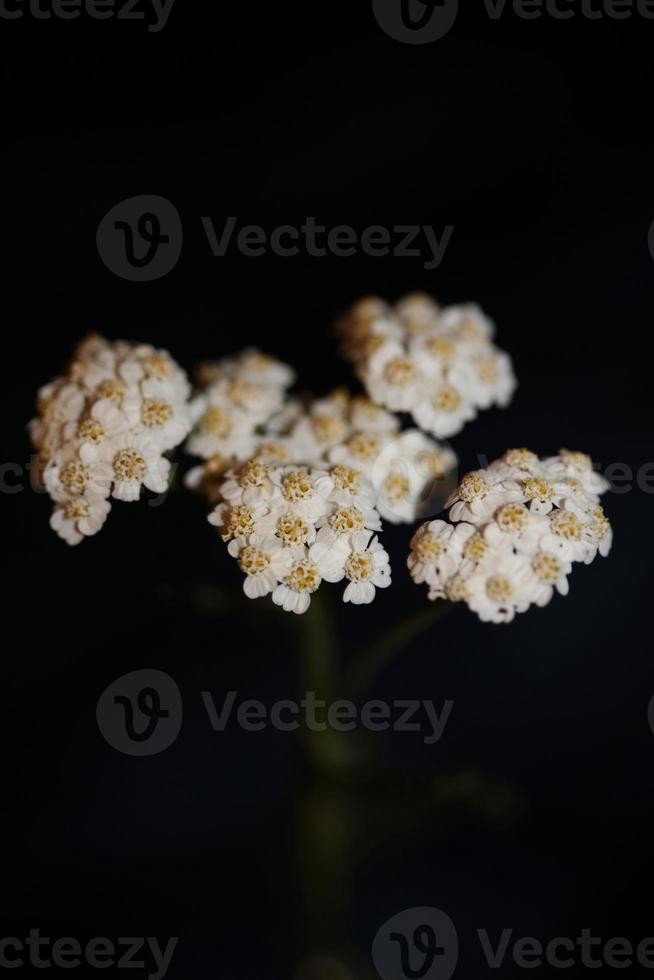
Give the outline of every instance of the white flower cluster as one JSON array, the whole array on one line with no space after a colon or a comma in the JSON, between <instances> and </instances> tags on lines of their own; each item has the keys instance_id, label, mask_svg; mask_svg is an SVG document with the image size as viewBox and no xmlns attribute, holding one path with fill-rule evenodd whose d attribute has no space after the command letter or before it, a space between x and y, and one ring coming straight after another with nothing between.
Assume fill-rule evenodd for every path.
<instances>
[{"instance_id":1,"label":"white flower cluster","mask_svg":"<svg viewBox=\"0 0 654 980\"><path fill-rule=\"evenodd\" d=\"M323 399L307 400L286 397L286 390L295 378L291 368L257 351L249 350L236 357L205 366L200 377L206 386L191 404L196 423L186 446L190 453L204 458L204 464L189 471L186 485L203 490L213 504L221 500L220 480L234 464L257 458L271 464L308 466L324 469L341 463L369 480L375 492L374 504L384 519L396 523L413 522L426 504L435 484L441 484L456 464L455 453L414 429L399 433L399 419L364 397L352 396L341 388Z\"/></svg>"},{"instance_id":2,"label":"white flower cluster","mask_svg":"<svg viewBox=\"0 0 654 980\"><path fill-rule=\"evenodd\" d=\"M440 519L423 524L412 539L408 567L415 582L429 585L429 598L465 602L484 622L509 623L517 613L526 611L530 605L545 606L555 590L564 595L568 593L568 577L575 562L591 563L598 553L606 557L612 545L612 531L598 498L609 486L593 469L591 459L583 453L561 450L558 456L542 460L527 449L511 450L487 468L466 475L448 502L451 525Z\"/></svg>"},{"instance_id":3,"label":"white flower cluster","mask_svg":"<svg viewBox=\"0 0 654 980\"><path fill-rule=\"evenodd\" d=\"M345 354L354 362L357 373L372 401L392 411L409 413L420 428L439 438L448 438L460 431L479 411L495 404L504 407L511 401L516 382L509 356L493 345L494 325L475 304L442 308L426 294L410 294L392 307L379 298L371 297L357 302L339 324Z\"/></svg>"},{"instance_id":4,"label":"white flower cluster","mask_svg":"<svg viewBox=\"0 0 654 980\"><path fill-rule=\"evenodd\" d=\"M111 508L109 497L125 501L138 500L142 486L158 494L167 490L170 464L164 454L182 443L192 426L188 401L190 390L186 375L167 352L145 345L109 341L92 334L77 349L66 373L40 390L38 398L38 415L29 425L33 443L39 455L39 473L55 505L50 524L56 533L71 546L100 531Z\"/></svg>"},{"instance_id":5,"label":"white flower cluster","mask_svg":"<svg viewBox=\"0 0 654 980\"><path fill-rule=\"evenodd\" d=\"M292 369L257 351L249 350L236 357L204 367L200 377L206 386L191 404L196 423L187 445L188 451L204 458L204 464L190 471L186 483L203 490L215 506L209 517L245 574L244 591L250 599L272 594L273 601L288 611L304 614L321 582L347 581L343 600L364 605L374 600L376 589L387 587L391 581L388 555L377 538L382 518L397 523L414 521L437 481L442 482L456 463L455 454L415 429L400 433L398 418L363 397L355 397L340 389L319 400L287 398L286 391L294 379Z\"/></svg>"},{"instance_id":6,"label":"white flower cluster","mask_svg":"<svg viewBox=\"0 0 654 980\"><path fill-rule=\"evenodd\" d=\"M374 506L375 493L371 483L359 472L340 464L328 470L305 467L276 465L268 461L265 452L230 471L220 487L221 501L209 516L209 521L216 526L245 576L244 592L251 599L272 594L272 600L286 611L302 614L309 608L311 597L324 581L333 583L348 580L343 597L345 602L364 604L372 602L377 588L385 588L391 584L389 558L374 532L381 530L381 520Z\"/></svg>"}]
</instances>

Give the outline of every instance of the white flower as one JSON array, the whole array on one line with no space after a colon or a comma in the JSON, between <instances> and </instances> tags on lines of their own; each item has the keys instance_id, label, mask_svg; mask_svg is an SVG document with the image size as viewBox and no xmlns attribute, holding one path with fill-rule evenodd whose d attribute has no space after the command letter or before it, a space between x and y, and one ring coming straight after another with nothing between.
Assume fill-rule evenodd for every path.
<instances>
[{"instance_id":1,"label":"white flower","mask_svg":"<svg viewBox=\"0 0 654 980\"><path fill-rule=\"evenodd\" d=\"M156 443L147 434L134 434L128 432L110 440L106 447L102 447L102 459L109 461L112 471L113 485L112 496L117 499L129 502L138 500L143 486L154 493L161 494L167 490L170 467L170 461L162 456Z\"/></svg>"},{"instance_id":2,"label":"white flower","mask_svg":"<svg viewBox=\"0 0 654 980\"><path fill-rule=\"evenodd\" d=\"M351 602L356 605L371 603L375 599L376 588L387 588L391 583L389 556L377 539L367 530L353 536L350 545L352 550L345 563L344 570L348 583L343 596L344 602Z\"/></svg>"},{"instance_id":3,"label":"white flower","mask_svg":"<svg viewBox=\"0 0 654 980\"><path fill-rule=\"evenodd\" d=\"M279 488L274 484L271 478L271 467L257 459L250 459L236 470L230 471L227 475L227 479L221 484L220 491L225 500L232 504L242 504L250 506L262 503L270 503L275 497L280 498Z\"/></svg>"},{"instance_id":4,"label":"white flower","mask_svg":"<svg viewBox=\"0 0 654 980\"><path fill-rule=\"evenodd\" d=\"M191 410L196 419L196 424L186 444L187 451L204 459L219 455L236 460L247 460L252 454L256 445L255 422L246 413L240 412L225 403L221 404L216 399L212 402L205 396L199 396L192 404Z\"/></svg>"},{"instance_id":5,"label":"white flower","mask_svg":"<svg viewBox=\"0 0 654 980\"><path fill-rule=\"evenodd\" d=\"M371 477L377 460L381 452L393 439L392 435L385 433L363 432L356 432L350 436L346 442L331 449L328 455L329 461L334 465L341 465L361 472L367 477Z\"/></svg>"},{"instance_id":6,"label":"white flower","mask_svg":"<svg viewBox=\"0 0 654 980\"><path fill-rule=\"evenodd\" d=\"M66 501L59 502L53 511L50 521L51 528L64 540L70 545L77 545L87 536L94 536L102 527L111 509L111 504L103 497L89 491L82 494L69 497Z\"/></svg>"},{"instance_id":7,"label":"white flower","mask_svg":"<svg viewBox=\"0 0 654 980\"><path fill-rule=\"evenodd\" d=\"M311 522L315 522L331 510L329 497L334 488L333 480L325 470L312 470L302 467L285 467L275 471L274 478L276 488L282 499L284 508L288 511L306 519Z\"/></svg>"},{"instance_id":8,"label":"white flower","mask_svg":"<svg viewBox=\"0 0 654 980\"><path fill-rule=\"evenodd\" d=\"M419 360L411 356L401 343L389 340L385 342L368 359L362 374L368 392L373 401L393 411L412 411L424 398L426 382Z\"/></svg>"},{"instance_id":9,"label":"white flower","mask_svg":"<svg viewBox=\"0 0 654 980\"><path fill-rule=\"evenodd\" d=\"M412 523L430 504L448 473L456 463L456 456L450 449L435 442L418 430L410 429L387 441L378 455L372 469L371 478L377 494L376 506L383 518L393 523Z\"/></svg>"},{"instance_id":10,"label":"white flower","mask_svg":"<svg viewBox=\"0 0 654 980\"><path fill-rule=\"evenodd\" d=\"M430 391L428 396L418 402L413 409L413 415L418 425L426 431L440 438L447 438L459 432L463 427L465 423L473 419L477 414L474 404L468 400L462 387L445 380L436 390Z\"/></svg>"},{"instance_id":11,"label":"white flower","mask_svg":"<svg viewBox=\"0 0 654 980\"><path fill-rule=\"evenodd\" d=\"M78 449L75 443L68 443L48 461L43 472L43 481L46 489L53 500L57 502L64 502L71 496L84 494L90 492L105 498L110 494L111 474L110 468L103 459L98 458L97 454L89 452L89 445L83 445Z\"/></svg>"},{"instance_id":12,"label":"white flower","mask_svg":"<svg viewBox=\"0 0 654 980\"><path fill-rule=\"evenodd\" d=\"M95 402L92 406L89 414L73 423L69 423L64 431L65 438L69 440L79 439L82 445L87 443L96 446L119 435L126 427L126 417L111 399L104 398Z\"/></svg>"},{"instance_id":13,"label":"white flower","mask_svg":"<svg viewBox=\"0 0 654 980\"><path fill-rule=\"evenodd\" d=\"M465 582L468 595L468 605L484 622L505 623L511 622L517 612L524 612L534 599L538 591L537 581L529 559L525 556L504 552L497 560L481 563L476 570Z\"/></svg>"},{"instance_id":14,"label":"white flower","mask_svg":"<svg viewBox=\"0 0 654 980\"><path fill-rule=\"evenodd\" d=\"M383 409L366 397L359 396L352 399L350 403L349 419L352 430L362 432L388 434L392 434L398 431L400 424L397 416Z\"/></svg>"},{"instance_id":15,"label":"white flower","mask_svg":"<svg viewBox=\"0 0 654 980\"><path fill-rule=\"evenodd\" d=\"M185 374L167 353L145 345L135 345L120 341L109 342L93 334L79 345L65 375L39 390L38 416L28 427L39 454L38 471L48 492L57 505L50 524L69 544L77 544L85 537L96 533L103 524L111 506L105 502L111 492L116 499L134 500L139 497L141 484L159 493L166 489L170 463L160 453L172 449L182 441L191 426L187 402L189 387Z\"/></svg>"},{"instance_id":16,"label":"white flower","mask_svg":"<svg viewBox=\"0 0 654 980\"><path fill-rule=\"evenodd\" d=\"M377 495L372 482L358 469L341 464L337 464L328 471L333 483L333 489L328 497L329 502L341 506L353 506L365 512L374 507Z\"/></svg>"},{"instance_id":17,"label":"white flower","mask_svg":"<svg viewBox=\"0 0 654 980\"><path fill-rule=\"evenodd\" d=\"M510 450L485 469L466 475L448 503L456 530L440 521L421 527L413 539L408 564L414 581L429 583L429 598L466 602L484 621L508 622L531 605L545 606L556 591L566 596L573 562L590 563L598 553L606 557L612 545L612 529L595 495L584 488L578 474L592 471L590 459L574 453L575 459L541 460L527 449ZM450 557L451 541L457 542L451 561Z\"/></svg>"},{"instance_id":18,"label":"white flower","mask_svg":"<svg viewBox=\"0 0 654 980\"><path fill-rule=\"evenodd\" d=\"M318 564L311 557L307 556L297 560L292 566L282 582L277 586L272 595L273 602L284 609L284 611L302 614L308 610L311 600L311 595L319 588L322 581L322 576Z\"/></svg>"},{"instance_id":19,"label":"white flower","mask_svg":"<svg viewBox=\"0 0 654 980\"><path fill-rule=\"evenodd\" d=\"M317 539L321 542L330 543L343 536L349 537L366 529L381 531L381 522L378 512L373 508L362 509L352 504L335 508L329 516L325 515L318 520L317 524L320 528Z\"/></svg>"},{"instance_id":20,"label":"white flower","mask_svg":"<svg viewBox=\"0 0 654 980\"><path fill-rule=\"evenodd\" d=\"M467 521L474 524L486 522L502 504L522 499L522 493L517 487L514 491L505 489L500 475L490 467L484 470L473 471L465 476L447 502L446 506L450 509L450 518L455 521Z\"/></svg>"},{"instance_id":21,"label":"white flower","mask_svg":"<svg viewBox=\"0 0 654 980\"><path fill-rule=\"evenodd\" d=\"M474 304L442 309L428 296L419 294L406 297L398 303L394 311L369 315L356 307L341 323L340 328L345 337L345 353L355 362L357 372L370 398L378 405L396 411L410 412L418 425L425 431L443 439L454 435L481 410L496 404L503 407L509 403L516 386L510 357L492 344L493 324Z\"/></svg>"},{"instance_id":22,"label":"white flower","mask_svg":"<svg viewBox=\"0 0 654 980\"><path fill-rule=\"evenodd\" d=\"M443 586L445 582L459 571L464 559L464 548L475 533L475 529L472 525L461 523L455 526L439 519L423 524L411 539L411 551L407 563L411 576L416 584L426 583L433 587Z\"/></svg>"},{"instance_id":23,"label":"white flower","mask_svg":"<svg viewBox=\"0 0 654 980\"><path fill-rule=\"evenodd\" d=\"M236 558L240 569L245 575L243 590L248 598L260 598L273 592L284 575L286 575L293 563L294 553L292 549L285 549L275 537L252 534L245 539L237 537L229 543L228 550L231 556Z\"/></svg>"}]
</instances>

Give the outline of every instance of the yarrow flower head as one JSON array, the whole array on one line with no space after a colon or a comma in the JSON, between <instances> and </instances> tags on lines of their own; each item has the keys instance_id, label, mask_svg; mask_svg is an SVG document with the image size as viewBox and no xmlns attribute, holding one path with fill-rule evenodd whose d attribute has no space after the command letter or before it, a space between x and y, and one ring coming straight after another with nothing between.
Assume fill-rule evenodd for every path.
<instances>
[{"instance_id":1,"label":"yarrow flower head","mask_svg":"<svg viewBox=\"0 0 654 980\"><path fill-rule=\"evenodd\" d=\"M367 298L355 304L338 325L344 352L353 362L358 375L373 403L393 411L410 413L419 428L439 438L448 438L456 433L481 410L496 405L504 408L510 401L516 386L510 358L493 344L494 326L476 305L440 308L436 302L424 294L413 294L401 300L393 307L378 298Z\"/></svg>"},{"instance_id":2,"label":"yarrow flower head","mask_svg":"<svg viewBox=\"0 0 654 980\"><path fill-rule=\"evenodd\" d=\"M93 334L79 345L65 374L39 390L37 416L28 427L37 453L39 474L55 505L50 525L67 544L79 544L85 537L95 535L103 525L111 508L109 498L131 501L139 499L142 486L159 494L167 489L170 463L165 454L184 440L191 428L190 389L186 375L167 352L147 345L108 340Z\"/></svg>"},{"instance_id":3,"label":"yarrow flower head","mask_svg":"<svg viewBox=\"0 0 654 980\"><path fill-rule=\"evenodd\" d=\"M512 450L486 468L466 475L448 501L450 524L439 520L423 525L413 537L407 565L415 582L428 584L430 599L444 598L465 602L484 621L506 623L532 605L545 606L556 591L564 595L569 591L568 577L575 562L591 563L598 553L606 557L612 546L612 530L600 504L599 495L609 488L607 482L593 470L589 456L561 450L559 455L542 460L527 449Z\"/></svg>"},{"instance_id":4,"label":"yarrow flower head","mask_svg":"<svg viewBox=\"0 0 654 980\"><path fill-rule=\"evenodd\" d=\"M300 466L277 466L260 463L254 458L229 470L219 489L221 499L209 516L209 522L216 526L244 575L243 590L250 599L272 594L273 602L285 610L300 614L308 611L312 596L324 582L335 583L348 579L343 600L362 603L374 600L375 588L390 585L389 557L376 538L371 542L373 531L382 527L379 515L372 505L374 489L363 473L336 466L329 470ZM352 588L353 584L364 584L365 588Z\"/></svg>"},{"instance_id":5,"label":"yarrow flower head","mask_svg":"<svg viewBox=\"0 0 654 980\"><path fill-rule=\"evenodd\" d=\"M457 463L453 452L416 429L401 432L398 417L365 396L355 396L340 388L319 399L288 397L287 388L294 378L291 369L270 357L259 363L260 354L248 352L202 368L201 381L205 386L191 404L196 424L186 446L191 453L203 457L204 463L188 473L187 484L204 492L214 506L209 518L245 573L244 590L252 598L272 593L273 601L287 611L302 613L309 608L312 594L325 582L347 581L343 599L358 605L373 601L377 590L390 584L390 559L376 535L382 530L382 518L395 523L411 523L428 507L436 486L445 500L445 479ZM257 543L256 562L242 560L242 550L252 548L252 537L269 542L265 548ZM237 407L229 397L235 385L241 401Z\"/></svg>"}]
</instances>

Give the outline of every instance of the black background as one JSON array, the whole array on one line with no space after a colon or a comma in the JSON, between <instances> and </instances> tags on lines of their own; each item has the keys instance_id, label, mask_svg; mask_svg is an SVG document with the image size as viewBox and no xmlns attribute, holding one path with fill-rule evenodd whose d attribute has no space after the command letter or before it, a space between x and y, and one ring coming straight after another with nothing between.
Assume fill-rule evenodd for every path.
<instances>
[{"instance_id":1,"label":"black background","mask_svg":"<svg viewBox=\"0 0 654 980\"><path fill-rule=\"evenodd\" d=\"M503 628L483 625L459 607L407 648L372 685L371 695L456 701L443 740L430 748L416 735L375 735L365 788L308 778L295 737L278 732L212 734L198 692L232 690L270 702L299 693L303 632L268 607L236 602L240 576L205 522L202 501L177 492L160 508L117 505L101 535L70 550L48 529L49 501L27 489L3 495L3 595L1 935L24 937L32 927L51 937L180 936L168 977L339 980L373 977L369 943L385 919L405 908L429 904L446 910L459 928L461 978L487 975L473 932L478 926L546 939L590 928L605 938L654 936L651 894L654 741L646 715L654 690L650 629L652 489L635 486L637 470L652 459L651 332L654 264L646 241L653 218L652 21L488 19L480 3L467 4L450 35L432 45L404 46L382 33L368 3L225 5L178 0L164 31L154 35L140 22L0 20L0 61L3 79L4 408L6 460L25 466L31 453L24 431L37 387L57 372L88 329L167 346L186 368L251 342L295 364L303 387L321 392L352 379L331 335L332 318L361 293L427 289L445 302L477 300L497 322L499 343L511 353L521 386L509 410L484 413L453 441L464 470L515 445L550 454L562 446L588 451L602 468L625 463L634 474L632 489L605 498L616 537L611 557L575 571L570 595ZM434 273L412 258L212 257L199 216L261 225L300 224L309 214L325 225L454 224L444 264ZM182 735L168 751L146 760L122 756L103 741L95 722L96 699L115 677L146 666L173 675L185 697ZM184 252L176 269L158 282L133 284L116 277L100 262L94 239L100 219L115 203L137 194L160 194L174 202L184 220ZM393 589L370 608L335 608L344 659L426 600L403 570L409 530L398 528L384 535L396 573ZM341 968L313 975L300 963L315 954L340 958ZM501 976L522 975L507 963Z\"/></svg>"}]
</instances>

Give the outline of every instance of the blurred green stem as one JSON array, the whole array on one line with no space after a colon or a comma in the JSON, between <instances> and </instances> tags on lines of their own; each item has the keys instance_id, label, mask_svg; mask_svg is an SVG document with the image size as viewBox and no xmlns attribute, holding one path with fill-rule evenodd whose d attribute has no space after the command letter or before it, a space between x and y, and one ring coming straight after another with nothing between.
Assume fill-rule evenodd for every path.
<instances>
[{"instance_id":1,"label":"blurred green stem","mask_svg":"<svg viewBox=\"0 0 654 980\"><path fill-rule=\"evenodd\" d=\"M320 772L343 774L353 764L353 739L345 733L335 732L325 721L325 710L337 697L356 701L377 674L386 667L399 652L438 621L450 605L440 601L420 608L386 631L361 652L344 673L341 668L341 653L331 597L322 592L314 596L309 611L301 619L301 659L303 667L303 696L314 697L316 704L316 725L304 729L305 751L311 768Z\"/></svg>"}]
</instances>

